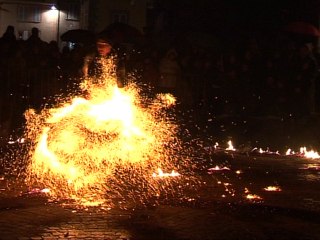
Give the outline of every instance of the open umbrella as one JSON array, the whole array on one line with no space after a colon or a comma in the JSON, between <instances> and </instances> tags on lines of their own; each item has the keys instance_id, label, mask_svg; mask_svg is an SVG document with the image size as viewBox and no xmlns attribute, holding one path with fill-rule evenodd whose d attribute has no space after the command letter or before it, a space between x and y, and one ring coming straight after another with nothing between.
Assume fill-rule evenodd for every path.
<instances>
[{"instance_id":1,"label":"open umbrella","mask_svg":"<svg viewBox=\"0 0 320 240\"><path fill-rule=\"evenodd\" d=\"M74 30L69 30L62 34L60 38L61 38L62 41L64 41L76 43L92 43L95 39L95 35L92 31L83 29L72 29Z\"/></svg>"},{"instance_id":2,"label":"open umbrella","mask_svg":"<svg viewBox=\"0 0 320 240\"><path fill-rule=\"evenodd\" d=\"M317 27L310 23L301 21L297 21L289 24L285 27L285 31L292 33L304 35L316 37L320 37L320 31Z\"/></svg>"},{"instance_id":3,"label":"open umbrella","mask_svg":"<svg viewBox=\"0 0 320 240\"><path fill-rule=\"evenodd\" d=\"M101 36L105 36L109 38L116 44L138 44L142 43L144 38L143 35L140 30L128 24L123 23L119 22L115 22L107 26L99 35Z\"/></svg>"}]
</instances>

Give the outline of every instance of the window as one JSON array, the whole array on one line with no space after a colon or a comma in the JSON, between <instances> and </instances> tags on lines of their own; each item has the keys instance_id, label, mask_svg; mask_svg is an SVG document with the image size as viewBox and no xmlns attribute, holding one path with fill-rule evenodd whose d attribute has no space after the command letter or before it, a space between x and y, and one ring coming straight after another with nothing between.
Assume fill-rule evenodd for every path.
<instances>
[{"instance_id":1,"label":"window","mask_svg":"<svg viewBox=\"0 0 320 240\"><path fill-rule=\"evenodd\" d=\"M78 21L79 20L80 10L79 5L75 3L70 3L68 7L67 18L67 20L74 20Z\"/></svg>"},{"instance_id":2,"label":"window","mask_svg":"<svg viewBox=\"0 0 320 240\"><path fill-rule=\"evenodd\" d=\"M112 19L112 22L117 22L126 23L127 25L128 21L129 15L127 11L114 11L114 13L113 11L111 15Z\"/></svg>"},{"instance_id":3,"label":"window","mask_svg":"<svg viewBox=\"0 0 320 240\"><path fill-rule=\"evenodd\" d=\"M34 22L39 23L41 20L41 10L39 6L33 5L18 5L18 21L23 22Z\"/></svg>"}]
</instances>

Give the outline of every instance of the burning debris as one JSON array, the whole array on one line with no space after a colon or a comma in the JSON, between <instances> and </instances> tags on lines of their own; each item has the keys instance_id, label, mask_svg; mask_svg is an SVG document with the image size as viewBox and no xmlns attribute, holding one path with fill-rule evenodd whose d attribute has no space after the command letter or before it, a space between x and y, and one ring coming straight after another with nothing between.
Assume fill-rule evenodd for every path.
<instances>
[{"instance_id":1,"label":"burning debris","mask_svg":"<svg viewBox=\"0 0 320 240\"><path fill-rule=\"evenodd\" d=\"M246 195L246 198L249 200L261 200L263 199L259 196L255 194L250 194L250 193Z\"/></svg>"},{"instance_id":2,"label":"burning debris","mask_svg":"<svg viewBox=\"0 0 320 240\"><path fill-rule=\"evenodd\" d=\"M289 148L285 153L284 155L286 156L290 156L302 158L315 159L320 159L320 156L318 152L314 150L309 150L308 151L306 147L300 147L300 151L296 152ZM207 152L211 149L218 152L221 151L242 153L243 152L239 149L235 148L231 140L230 139L227 143L228 147L224 148L216 142L213 146L213 147L209 149L208 147ZM256 147L255 147L249 150L248 149L248 153L254 153L270 155L276 155L281 156L281 155L277 149L277 151L273 151L269 149L264 150L264 149Z\"/></svg>"},{"instance_id":3,"label":"burning debris","mask_svg":"<svg viewBox=\"0 0 320 240\"><path fill-rule=\"evenodd\" d=\"M264 188L265 191L272 192L279 192L283 190L278 186L268 186Z\"/></svg>"},{"instance_id":4,"label":"burning debris","mask_svg":"<svg viewBox=\"0 0 320 240\"><path fill-rule=\"evenodd\" d=\"M319 159L320 157L320 156L317 151L312 150L308 151L306 147L301 147L299 153L296 153L290 149L287 150L286 155L289 156L297 156L306 158L315 159Z\"/></svg>"},{"instance_id":5,"label":"burning debris","mask_svg":"<svg viewBox=\"0 0 320 240\"><path fill-rule=\"evenodd\" d=\"M180 176L181 175L177 172L173 170L172 169L171 173L165 173L162 171L163 170L159 168L158 171L158 173L153 173L152 176L156 178L158 177L159 178L174 177Z\"/></svg>"},{"instance_id":6,"label":"burning debris","mask_svg":"<svg viewBox=\"0 0 320 240\"><path fill-rule=\"evenodd\" d=\"M225 167L219 167L217 164L215 167L211 168L208 169L208 172L209 174L215 171L231 170L230 169L230 168L223 166Z\"/></svg>"},{"instance_id":7,"label":"burning debris","mask_svg":"<svg viewBox=\"0 0 320 240\"><path fill-rule=\"evenodd\" d=\"M245 188L245 195L246 199L253 201L259 201L263 200L263 198L256 194L251 193L248 188Z\"/></svg>"},{"instance_id":8,"label":"burning debris","mask_svg":"<svg viewBox=\"0 0 320 240\"><path fill-rule=\"evenodd\" d=\"M228 143L228 148L227 146L226 150L231 151L236 151L236 150L233 145L231 140L229 140Z\"/></svg>"}]
</instances>

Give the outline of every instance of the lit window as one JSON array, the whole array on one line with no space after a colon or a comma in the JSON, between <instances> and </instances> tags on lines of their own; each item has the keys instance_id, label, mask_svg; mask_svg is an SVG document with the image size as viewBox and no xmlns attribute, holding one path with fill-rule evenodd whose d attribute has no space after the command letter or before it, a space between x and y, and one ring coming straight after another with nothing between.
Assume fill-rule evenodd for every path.
<instances>
[{"instance_id":1,"label":"lit window","mask_svg":"<svg viewBox=\"0 0 320 240\"><path fill-rule=\"evenodd\" d=\"M73 4L69 4L68 9L67 16L67 20L74 20L78 21L79 19L79 17L80 9L78 4L72 3Z\"/></svg>"},{"instance_id":2,"label":"lit window","mask_svg":"<svg viewBox=\"0 0 320 240\"><path fill-rule=\"evenodd\" d=\"M41 20L41 10L40 6L32 5L18 5L18 21L23 22L35 22L39 23Z\"/></svg>"}]
</instances>

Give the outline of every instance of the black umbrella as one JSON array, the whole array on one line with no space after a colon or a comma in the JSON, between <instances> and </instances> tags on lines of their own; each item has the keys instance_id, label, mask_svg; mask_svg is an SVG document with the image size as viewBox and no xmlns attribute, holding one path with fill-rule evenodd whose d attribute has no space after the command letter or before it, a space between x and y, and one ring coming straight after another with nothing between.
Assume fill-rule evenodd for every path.
<instances>
[{"instance_id":1,"label":"black umbrella","mask_svg":"<svg viewBox=\"0 0 320 240\"><path fill-rule=\"evenodd\" d=\"M144 37L140 30L130 25L124 23L116 22L109 25L98 35L103 36L104 36L108 38L113 42L116 44L139 44L143 43Z\"/></svg>"},{"instance_id":2,"label":"black umbrella","mask_svg":"<svg viewBox=\"0 0 320 240\"><path fill-rule=\"evenodd\" d=\"M94 42L95 38L95 34L92 31L83 29L72 29L74 30L69 30L61 35L61 40L64 41L76 43L90 43Z\"/></svg>"},{"instance_id":3,"label":"black umbrella","mask_svg":"<svg viewBox=\"0 0 320 240\"><path fill-rule=\"evenodd\" d=\"M296 21L291 23L286 26L285 30L288 32L304 35L318 37L320 37L320 30L315 26L314 25L307 22L300 21Z\"/></svg>"}]
</instances>

